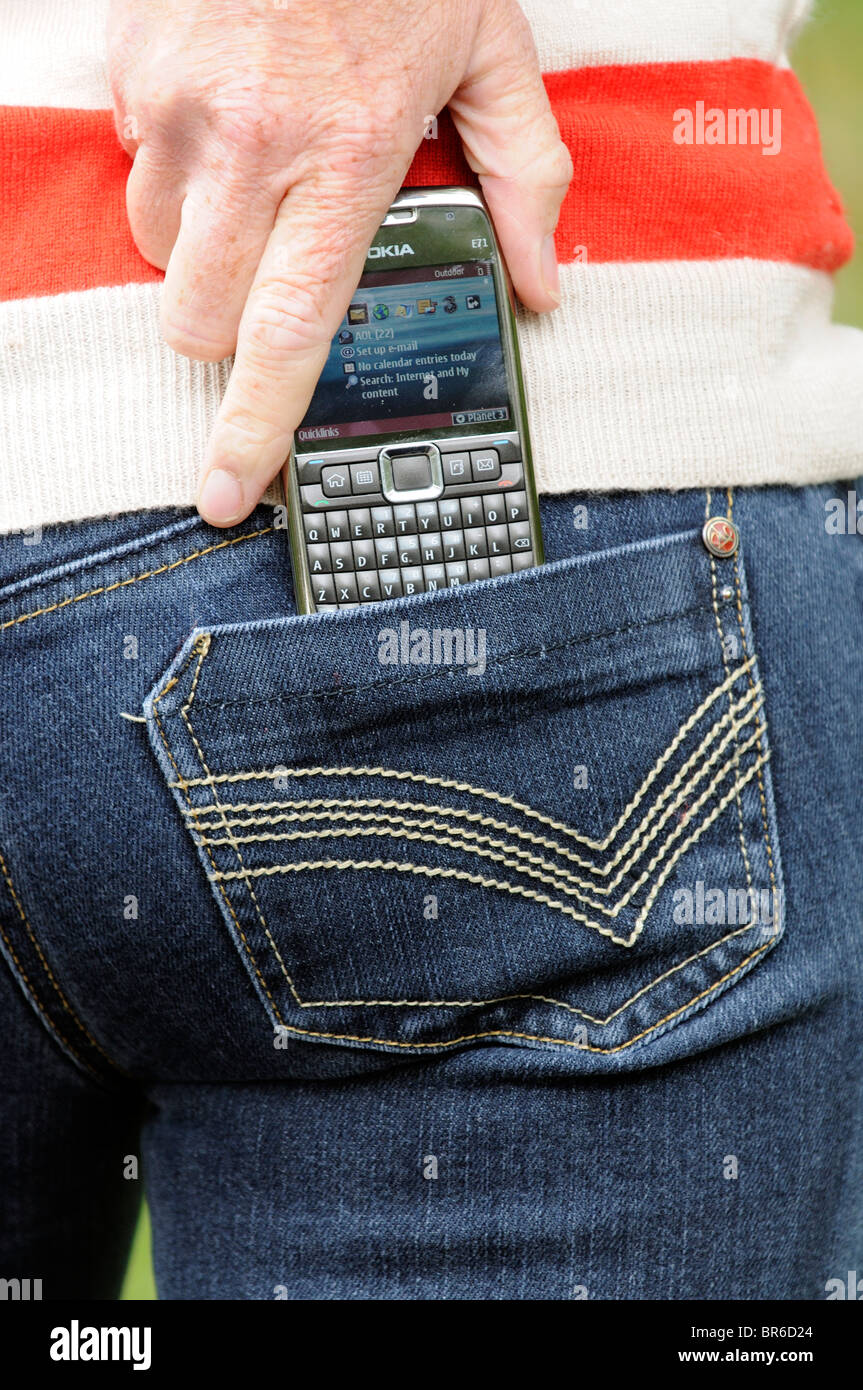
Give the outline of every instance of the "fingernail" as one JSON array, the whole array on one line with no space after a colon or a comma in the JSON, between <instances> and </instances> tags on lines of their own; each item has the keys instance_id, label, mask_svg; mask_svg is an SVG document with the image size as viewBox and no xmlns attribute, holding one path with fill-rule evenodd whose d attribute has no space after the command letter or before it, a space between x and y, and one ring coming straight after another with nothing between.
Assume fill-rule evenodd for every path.
<instances>
[{"instance_id":1,"label":"fingernail","mask_svg":"<svg viewBox=\"0 0 863 1390\"><path fill-rule=\"evenodd\" d=\"M556 251L554 235L550 233L543 241L541 249L541 274L544 286L549 296L559 303L561 299L559 273L559 268Z\"/></svg>"},{"instance_id":2,"label":"fingernail","mask_svg":"<svg viewBox=\"0 0 863 1390\"><path fill-rule=\"evenodd\" d=\"M244 512L244 502L242 485L235 475L222 468L213 468L205 477L200 488L198 498L198 508L204 519L218 525L223 525L240 519Z\"/></svg>"}]
</instances>

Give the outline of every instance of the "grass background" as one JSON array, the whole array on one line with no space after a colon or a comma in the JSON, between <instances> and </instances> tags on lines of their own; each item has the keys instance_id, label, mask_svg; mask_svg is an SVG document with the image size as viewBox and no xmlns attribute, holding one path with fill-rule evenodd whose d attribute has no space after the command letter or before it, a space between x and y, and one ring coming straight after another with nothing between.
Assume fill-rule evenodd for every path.
<instances>
[{"instance_id":1,"label":"grass background","mask_svg":"<svg viewBox=\"0 0 863 1390\"><path fill-rule=\"evenodd\" d=\"M852 228L859 237L863 231L863 190L858 133L861 125L860 70L863 65L863 0L821 0L793 55L794 66L818 115L825 158L830 176L842 196ZM131 1252L122 1298L132 1300L156 1298L151 1265L149 1216L144 1205ZM836 320L863 327L863 255L859 255L837 275Z\"/></svg>"},{"instance_id":2,"label":"grass background","mask_svg":"<svg viewBox=\"0 0 863 1390\"><path fill-rule=\"evenodd\" d=\"M800 38L793 54L793 65L816 112L828 171L843 200L850 224L858 239L863 235L863 173L861 169L859 133L861 122L860 71L863 64L863 3L859 0L819 0L814 16ZM836 320L863 328L863 255L862 251L837 276Z\"/></svg>"}]
</instances>

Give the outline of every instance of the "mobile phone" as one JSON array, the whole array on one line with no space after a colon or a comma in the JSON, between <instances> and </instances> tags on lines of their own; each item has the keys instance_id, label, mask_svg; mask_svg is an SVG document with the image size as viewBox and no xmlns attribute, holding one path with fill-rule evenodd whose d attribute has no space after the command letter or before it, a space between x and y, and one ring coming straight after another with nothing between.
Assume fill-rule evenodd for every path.
<instances>
[{"instance_id":1,"label":"mobile phone","mask_svg":"<svg viewBox=\"0 0 863 1390\"><path fill-rule=\"evenodd\" d=\"M543 553L511 288L484 201L472 188L402 189L372 242L361 279L332 345L308 411L297 429L284 477L297 608L302 613L333 610L456 586L542 564Z\"/></svg>"}]
</instances>

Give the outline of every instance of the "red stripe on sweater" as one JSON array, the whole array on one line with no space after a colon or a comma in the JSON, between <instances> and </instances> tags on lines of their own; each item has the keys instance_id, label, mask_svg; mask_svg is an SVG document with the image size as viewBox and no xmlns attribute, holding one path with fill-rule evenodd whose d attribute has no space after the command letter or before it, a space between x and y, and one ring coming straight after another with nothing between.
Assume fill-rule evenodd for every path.
<instances>
[{"instance_id":1,"label":"red stripe on sweater","mask_svg":"<svg viewBox=\"0 0 863 1390\"><path fill-rule=\"evenodd\" d=\"M838 198L824 171L815 119L793 73L759 61L737 60L713 63L652 64L584 69L547 75L545 82L563 135L574 157L575 177L561 214L557 240L562 262L583 259L595 262L754 257L834 271L850 257L853 241ZM137 252L126 224L123 193L130 161L117 142L110 113L52 108L0 108L0 298L26 297L162 278ZM676 111L695 111L700 101L709 110L754 109L781 112L781 151L765 156L760 145L677 144L674 137ZM448 117L441 118L437 139L422 142L406 182L412 185L475 183Z\"/></svg>"}]
</instances>

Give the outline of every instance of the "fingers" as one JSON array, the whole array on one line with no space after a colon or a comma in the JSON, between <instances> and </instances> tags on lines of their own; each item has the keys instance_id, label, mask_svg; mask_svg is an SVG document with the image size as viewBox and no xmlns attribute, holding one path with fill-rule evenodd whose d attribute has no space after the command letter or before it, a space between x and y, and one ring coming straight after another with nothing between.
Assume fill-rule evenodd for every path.
<instances>
[{"instance_id":1,"label":"fingers","mask_svg":"<svg viewBox=\"0 0 863 1390\"><path fill-rule=\"evenodd\" d=\"M374 196L361 181L362 193L347 193L340 183L330 188L298 184L282 204L256 274L240 323L236 360L208 448L198 505L204 519L217 526L232 525L249 514L288 455L294 431L305 414L333 338L361 275L368 247L402 181L402 167Z\"/></svg>"},{"instance_id":2,"label":"fingers","mask_svg":"<svg viewBox=\"0 0 863 1390\"><path fill-rule=\"evenodd\" d=\"M140 253L150 264L165 270L180 228L181 212L185 190L185 178L182 171L170 165L164 157L159 157L145 144L135 151L134 161L127 181L126 196L127 213L133 237Z\"/></svg>"},{"instance_id":3,"label":"fingers","mask_svg":"<svg viewBox=\"0 0 863 1390\"><path fill-rule=\"evenodd\" d=\"M519 7L507 4L490 6L485 10L468 73L449 103L469 164L478 174L517 294L528 307L538 311L553 309L559 301L558 271L553 235L562 202L572 178L572 160L562 140L544 87L530 29Z\"/></svg>"},{"instance_id":4,"label":"fingers","mask_svg":"<svg viewBox=\"0 0 863 1390\"><path fill-rule=\"evenodd\" d=\"M179 353L195 358L217 362L234 351L242 313L276 218L277 201L258 187L253 168L247 176L226 181L219 170L199 175L186 196L167 267L161 302L161 329L167 343ZM161 222L167 234L167 219Z\"/></svg>"}]
</instances>

